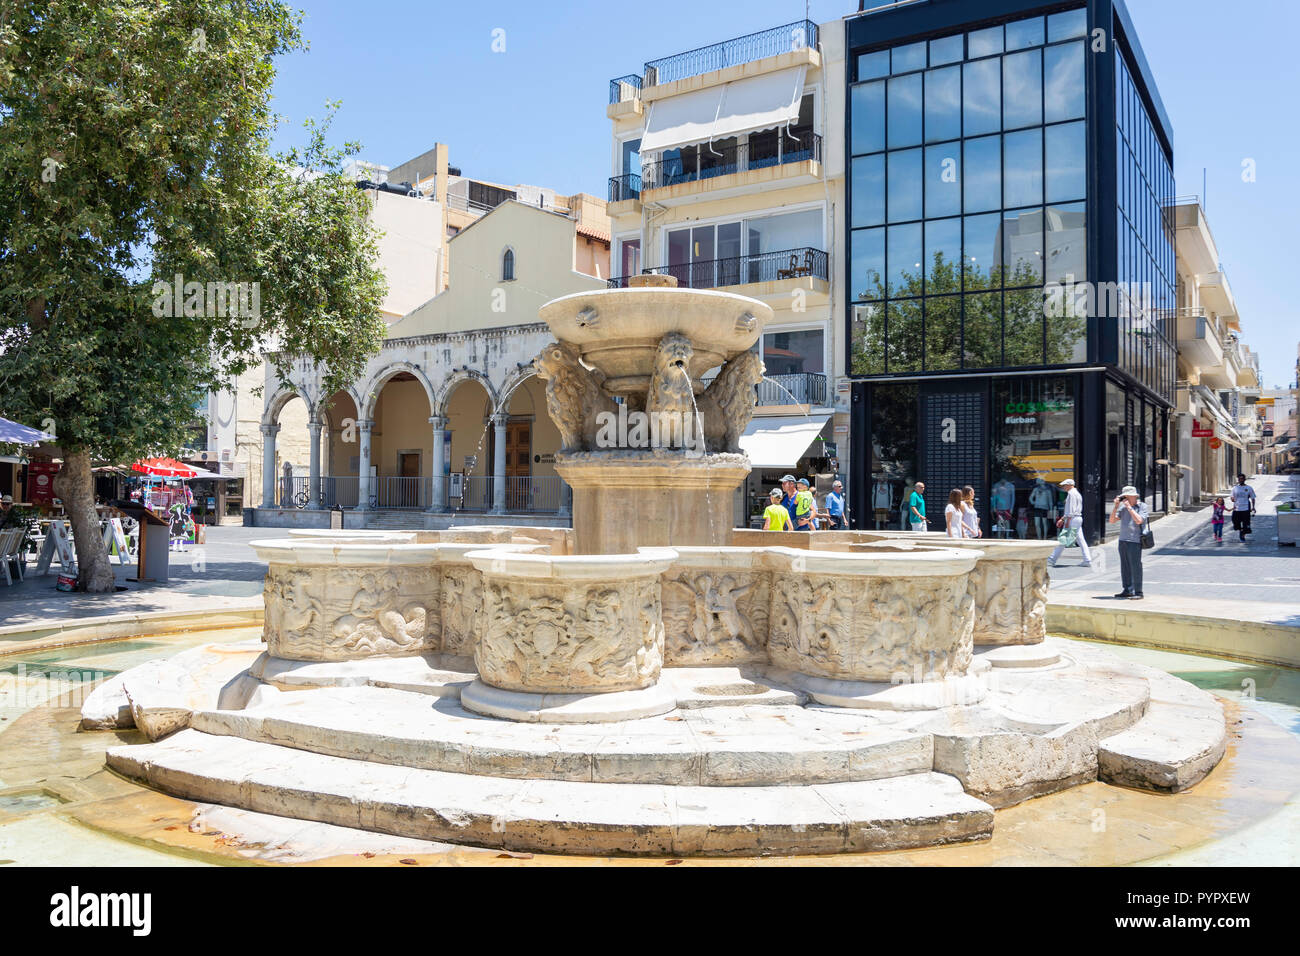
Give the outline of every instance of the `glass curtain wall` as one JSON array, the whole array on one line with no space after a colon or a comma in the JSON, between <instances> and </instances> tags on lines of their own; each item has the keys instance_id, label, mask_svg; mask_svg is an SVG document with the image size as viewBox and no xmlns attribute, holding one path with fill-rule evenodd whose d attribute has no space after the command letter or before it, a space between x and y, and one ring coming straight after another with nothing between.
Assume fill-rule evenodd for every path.
<instances>
[{"instance_id":1,"label":"glass curtain wall","mask_svg":"<svg viewBox=\"0 0 1300 956\"><path fill-rule=\"evenodd\" d=\"M1086 359L1086 317L1068 298L1044 301L1044 285L1086 281L1085 10L1079 9L874 52L857 57L850 97L850 296L852 300L850 371L854 375L1075 364Z\"/></svg>"},{"instance_id":2,"label":"glass curtain wall","mask_svg":"<svg viewBox=\"0 0 1300 956\"><path fill-rule=\"evenodd\" d=\"M1107 304L1117 311L1103 313L1099 294L1098 313L1117 317L1118 356L1116 364L1164 399L1172 401L1176 371L1175 327L1176 281L1173 216L1174 176L1121 50L1116 51L1118 285L1114 300Z\"/></svg>"}]
</instances>

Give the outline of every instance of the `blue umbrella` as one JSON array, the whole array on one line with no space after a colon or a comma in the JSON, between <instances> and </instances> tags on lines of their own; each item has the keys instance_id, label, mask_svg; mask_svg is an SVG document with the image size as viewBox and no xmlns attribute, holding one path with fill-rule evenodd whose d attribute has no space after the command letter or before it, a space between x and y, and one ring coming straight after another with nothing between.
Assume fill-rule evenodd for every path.
<instances>
[{"instance_id":1,"label":"blue umbrella","mask_svg":"<svg viewBox=\"0 0 1300 956\"><path fill-rule=\"evenodd\" d=\"M34 445L46 441L56 440L55 436L36 429L25 426L2 417L0 417L0 443L10 443L26 445Z\"/></svg>"}]
</instances>

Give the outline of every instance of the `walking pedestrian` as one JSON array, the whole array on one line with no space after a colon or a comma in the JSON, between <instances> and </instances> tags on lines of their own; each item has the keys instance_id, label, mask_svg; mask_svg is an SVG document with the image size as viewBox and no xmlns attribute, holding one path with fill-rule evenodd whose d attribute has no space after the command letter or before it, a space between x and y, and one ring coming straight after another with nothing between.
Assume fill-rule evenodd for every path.
<instances>
[{"instance_id":1,"label":"walking pedestrian","mask_svg":"<svg viewBox=\"0 0 1300 956\"><path fill-rule=\"evenodd\" d=\"M1237 479L1237 485L1232 488L1230 494L1233 503L1232 524L1234 530L1238 532L1240 541L1245 542L1247 534L1252 533L1251 526L1251 515L1256 511L1256 496L1254 490L1246 482L1245 474L1238 474Z\"/></svg>"},{"instance_id":2,"label":"walking pedestrian","mask_svg":"<svg viewBox=\"0 0 1300 956\"><path fill-rule=\"evenodd\" d=\"M1082 528L1083 520L1083 500L1075 485L1073 478L1065 478L1059 485L1066 493L1062 516L1055 524L1062 534L1058 536L1058 543L1048 560L1049 567L1055 567L1062 551L1071 544L1061 539L1071 537L1065 532L1073 532L1074 543L1081 549L1082 559L1081 567L1091 567L1091 554Z\"/></svg>"},{"instance_id":3,"label":"walking pedestrian","mask_svg":"<svg viewBox=\"0 0 1300 956\"><path fill-rule=\"evenodd\" d=\"M1143 599L1141 540L1149 515L1147 504L1139 501L1137 489L1130 485L1124 487L1114 501L1109 524L1120 523L1120 530L1117 544L1121 567L1122 590L1115 598Z\"/></svg>"},{"instance_id":4,"label":"walking pedestrian","mask_svg":"<svg viewBox=\"0 0 1300 956\"><path fill-rule=\"evenodd\" d=\"M982 534L980 527L978 512L975 505L975 492L972 486L967 485L962 488L962 516L963 536L970 538L980 538Z\"/></svg>"},{"instance_id":5,"label":"walking pedestrian","mask_svg":"<svg viewBox=\"0 0 1300 956\"><path fill-rule=\"evenodd\" d=\"M830 530L839 530L846 529L843 490L843 486L841 480L834 480L831 491L826 497L826 507Z\"/></svg>"},{"instance_id":6,"label":"walking pedestrian","mask_svg":"<svg viewBox=\"0 0 1300 956\"><path fill-rule=\"evenodd\" d=\"M948 503L945 509L945 516L946 532L949 537L960 538L965 536L963 528L962 489L956 487L950 491Z\"/></svg>"},{"instance_id":7,"label":"walking pedestrian","mask_svg":"<svg viewBox=\"0 0 1300 956\"><path fill-rule=\"evenodd\" d=\"M782 503L783 495L781 489L773 489L769 496L769 505L765 508L763 530L783 531L791 530L790 518L787 510Z\"/></svg>"},{"instance_id":8,"label":"walking pedestrian","mask_svg":"<svg viewBox=\"0 0 1300 956\"><path fill-rule=\"evenodd\" d=\"M923 532L928 530L928 521L926 514L924 495L925 487L924 482L917 481L908 501L908 511L912 532Z\"/></svg>"},{"instance_id":9,"label":"walking pedestrian","mask_svg":"<svg viewBox=\"0 0 1300 956\"><path fill-rule=\"evenodd\" d=\"M1225 520L1226 506L1224 498L1221 496L1215 498L1212 508L1211 523L1215 541L1221 545L1223 541L1223 533Z\"/></svg>"}]
</instances>

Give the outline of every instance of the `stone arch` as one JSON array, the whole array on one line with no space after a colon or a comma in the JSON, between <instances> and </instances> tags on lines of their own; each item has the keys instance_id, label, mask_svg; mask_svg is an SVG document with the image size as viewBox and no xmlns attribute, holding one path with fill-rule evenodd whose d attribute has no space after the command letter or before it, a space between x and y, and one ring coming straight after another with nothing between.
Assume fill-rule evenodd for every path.
<instances>
[{"instance_id":1,"label":"stone arch","mask_svg":"<svg viewBox=\"0 0 1300 956\"><path fill-rule=\"evenodd\" d=\"M435 417L446 417L448 413L448 403L452 395L458 387L468 381L473 381L482 386L487 394L490 409L496 409L498 405L498 391L487 376L478 370L465 367L452 371L429 404Z\"/></svg>"},{"instance_id":2,"label":"stone arch","mask_svg":"<svg viewBox=\"0 0 1300 956\"><path fill-rule=\"evenodd\" d=\"M535 366L531 363L525 363L510 373L506 378L497 395L493 396L493 413L509 412L509 405L511 398L515 391L531 378L538 377Z\"/></svg>"},{"instance_id":3,"label":"stone arch","mask_svg":"<svg viewBox=\"0 0 1300 956\"><path fill-rule=\"evenodd\" d=\"M276 425L283 409L290 401L298 398L302 399L311 408L309 399L296 388L288 387L280 387L264 404L264 410L261 420L262 425Z\"/></svg>"},{"instance_id":4,"label":"stone arch","mask_svg":"<svg viewBox=\"0 0 1300 956\"><path fill-rule=\"evenodd\" d=\"M420 382L424 390L431 409L435 407L436 391L423 371L413 363L395 360L373 375L359 396L353 393L359 415L364 419L372 418L380 391L389 379L402 372L407 372Z\"/></svg>"}]
</instances>

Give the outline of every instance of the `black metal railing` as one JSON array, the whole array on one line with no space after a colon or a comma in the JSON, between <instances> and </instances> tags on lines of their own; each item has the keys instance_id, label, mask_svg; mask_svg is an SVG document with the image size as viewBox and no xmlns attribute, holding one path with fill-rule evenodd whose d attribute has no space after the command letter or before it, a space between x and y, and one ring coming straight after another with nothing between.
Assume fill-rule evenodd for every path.
<instances>
[{"instance_id":1,"label":"black metal railing","mask_svg":"<svg viewBox=\"0 0 1300 956\"><path fill-rule=\"evenodd\" d=\"M809 277L825 280L829 278L827 253L821 250L806 247L750 255L746 256L655 267L642 270L648 274L663 274L675 276L678 287L704 289L796 278ZM607 281L611 288L626 288L626 277L615 277Z\"/></svg>"},{"instance_id":2,"label":"black metal railing","mask_svg":"<svg viewBox=\"0 0 1300 956\"><path fill-rule=\"evenodd\" d=\"M828 377L822 373L800 372L766 376L757 386L758 405L789 405L793 404L817 406L828 406Z\"/></svg>"},{"instance_id":3,"label":"black metal railing","mask_svg":"<svg viewBox=\"0 0 1300 956\"><path fill-rule=\"evenodd\" d=\"M613 104L637 98L642 87L642 77L638 75L627 75L610 80L610 95L609 104Z\"/></svg>"},{"instance_id":4,"label":"black metal railing","mask_svg":"<svg viewBox=\"0 0 1300 956\"><path fill-rule=\"evenodd\" d=\"M608 189L608 201L612 203L624 200L640 198L641 186L641 174L633 173L627 173L609 178Z\"/></svg>"},{"instance_id":5,"label":"black metal railing","mask_svg":"<svg viewBox=\"0 0 1300 956\"><path fill-rule=\"evenodd\" d=\"M715 143L701 143L667 151L657 159L643 162L640 188L648 190L719 177L740 172L812 160L821 162L822 138L807 127L801 127L791 130L775 130L750 135L747 141L722 145Z\"/></svg>"},{"instance_id":6,"label":"black metal railing","mask_svg":"<svg viewBox=\"0 0 1300 956\"><path fill-rule=\"evenodd\" d=\"M811 20L802 20L648 62L644 66L644 86L653 86L800 49L818 46L818 27ZM620 81L611 81L611 97L614 84Z\"/></svg>"}]
</instances>

